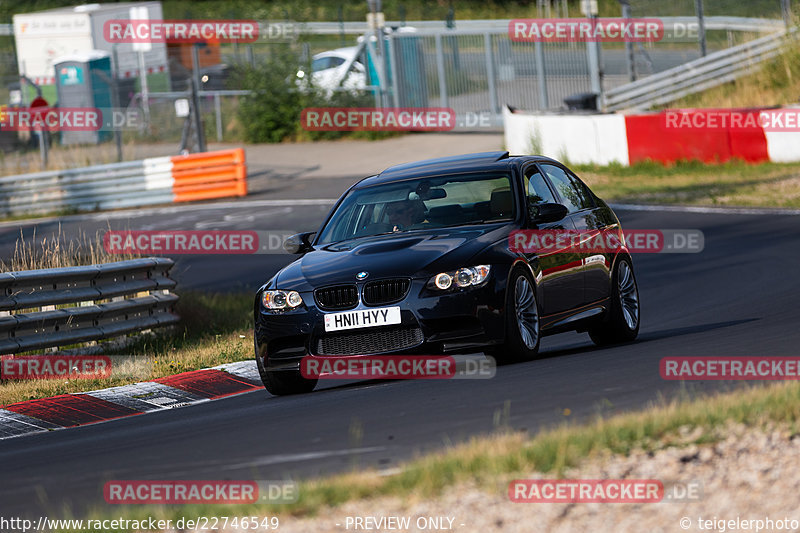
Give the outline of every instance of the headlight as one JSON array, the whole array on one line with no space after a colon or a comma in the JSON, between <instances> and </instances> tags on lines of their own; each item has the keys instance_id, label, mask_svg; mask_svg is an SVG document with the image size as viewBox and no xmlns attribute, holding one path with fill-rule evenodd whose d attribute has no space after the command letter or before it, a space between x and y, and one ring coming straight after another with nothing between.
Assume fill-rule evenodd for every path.
<instances>
[{"instance_id":1,"label":"headlight","mask_svg":"<svg viewBox=\"0 0 800 533\"><path fill-rule=\"evenodd\" d=\"M445 273L441 273L434 277L434 283L437 288L444 290L448 289L452 283L452 278L449 274Z\"/></svg>"},{"instance_id":2,"label":"headlight","mask_svg":"<svg viewBox=\"0 0 800 533\"><path fill-rule=\"evenodd\" d=\"M447 290L453 285L462 288L479 285L486 281L490 272L490 265L479 265L472 267L464 267L452 272L447 272L439 273L430 280L429 287L441 290Z\"/></svg>"},{"instance_id":3,"label":"headlight","mask_svg":"<svg viewBox=\"0 0 800 533\"><path fill-rule=\"evenodd\" d=\"M295 291L265 290L262 294L262 304L264 308L271 310L285 310L297 308L303 303L301 295Z\"/></svg>"}]
</instances>

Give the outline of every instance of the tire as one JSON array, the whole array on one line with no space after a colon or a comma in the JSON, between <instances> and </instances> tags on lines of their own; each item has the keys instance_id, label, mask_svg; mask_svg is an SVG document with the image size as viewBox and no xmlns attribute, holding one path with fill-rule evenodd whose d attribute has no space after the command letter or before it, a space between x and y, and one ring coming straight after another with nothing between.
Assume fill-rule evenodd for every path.
<instances>
[{"instance_id":1,"label":"tire","mask_svg":"<svg viewBox=\"0 0 800 533\"><path fill-rule=\"evenodd\" d=\"M317 379L308 379L304 378L299 370L289 370L269 371L264 368L261 360L257 355L256 359L259 372L262 381L267 391L276 396L308 393L314 390L317 383Z\"/></svg>"},{"instance_id":2,"label":"tire","mask_svg":"<svg viewBox=\"0 0 800 533\"><path fill-rule=\"evenodd\" d=\"M631 262L627 257L621 257L617 263L612 278L611 304L606 318L590 329L589 334L593 342L599 346L603 346L633 341L638 335L641 320L638 287Z\"/></svg>"},{"instance_id":3,"label":"tire","mask_svg":"<svg viewBox=\"0 0 800 533\"><path fill-rule=\"evenodd\" d=\"M519 268L512 271L506 291L506 330L504 343L490 352L498 364L507 364L525 361L533 359L537 356L541 337L538 302L536 298L536 287L532 277L528 271Z\"/></svg>"}]
</instances>

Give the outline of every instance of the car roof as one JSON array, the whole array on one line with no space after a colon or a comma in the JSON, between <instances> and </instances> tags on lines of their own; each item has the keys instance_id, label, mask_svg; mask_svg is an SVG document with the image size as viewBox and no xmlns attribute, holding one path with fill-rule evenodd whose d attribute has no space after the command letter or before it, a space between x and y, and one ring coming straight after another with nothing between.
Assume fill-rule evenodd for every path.
<instances>
[{"instance_id":1,"label":"car roof","mask_svg":"<svg viewBox=\"0 0 800 533\"><path fill-rule=\"evenodd\" d=\"M492 151L430 159L396 165L388 168L376 175L365 178L358 183L355 188L367 187L380 184L433 175L468 171L469 172L476 172L508 169L513 164L521 161L536 160L555 162L551 159L543 156L510 156L508 151Z\"/></svg>"},{"instance_id":2,"label":"car roof","mask_svg":"<svg viewBox=\"0 0 800 533\"><path fill-rule=\"evenodd\" d=\"M312 56L312 59L317 59L325 57L339 57L349 59L356 56L356 53L358 49L357 47L346 47L342 48L320 52Z\"/></svg>"}]
</instances>

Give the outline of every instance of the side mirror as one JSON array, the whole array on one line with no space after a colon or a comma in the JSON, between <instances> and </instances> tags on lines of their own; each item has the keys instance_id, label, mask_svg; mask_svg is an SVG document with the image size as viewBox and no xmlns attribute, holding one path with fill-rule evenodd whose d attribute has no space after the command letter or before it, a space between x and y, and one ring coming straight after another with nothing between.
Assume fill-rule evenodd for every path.
<instances>
[{"instance_id":1,"label":"side mirror","mask_svg":"<svg viewBox=\"0 0 800 533\"><path fill-rule=\"evenodd\" d=\"M307 232L293 235L284 240L283 247L288 253L297 254L305 253L313 249L311 243L316 232Z\"/></svg>"},{"instance_id":2,"label":"side mirror","mask_svg":"<svg viewBox=\"0 0 800 533\"><path fill-rule=\"evenodd\" d=\"M539 223L556 222L565 218L568 214L568 209L563 205L555 203L545 203L541 204L535 205L529 207L531 221L535 223Z\"/></svg>"}]
</instances>

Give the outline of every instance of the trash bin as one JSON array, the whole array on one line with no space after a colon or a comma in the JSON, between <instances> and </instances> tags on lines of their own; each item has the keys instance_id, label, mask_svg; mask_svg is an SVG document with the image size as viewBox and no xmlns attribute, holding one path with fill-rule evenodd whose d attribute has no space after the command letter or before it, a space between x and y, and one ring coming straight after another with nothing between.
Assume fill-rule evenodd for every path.
<instances>
[{"instance_id":1,"label":"trash bin","mask_svg":"<svg viewBox=\"0 0 800 533\"><path fill-rule=\"evenodd\" d=\"M598 95L595 93L579 93L568 96L563 100L569 110L591 110L595 111L598 109L597 100Z\"/></svg>"}]
</instances>

